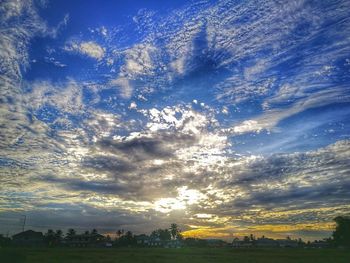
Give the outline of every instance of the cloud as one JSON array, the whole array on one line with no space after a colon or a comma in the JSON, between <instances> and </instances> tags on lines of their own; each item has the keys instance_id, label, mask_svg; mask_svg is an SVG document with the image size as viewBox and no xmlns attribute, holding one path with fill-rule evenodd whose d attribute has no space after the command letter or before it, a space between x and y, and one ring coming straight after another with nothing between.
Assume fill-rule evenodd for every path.
<instances>
[{"instance_id":1,"label":"cloud","mask_svg":"<svg viewBox=\"0 0 350 263\"><path fill-rule=\"evenodd\" d=\"M110 85L118 87L120 90L120 94L122 98L127 99L131 98L133 91L133 87L129 79L122 77L121 77L111 80Z\"/></svg>"},{"instance_id":2,"label":"cloud","mask_svg":"<svg viewBox=\"0 0 350 263\"><path fill-rule=\"evenodd\" d=\"M343 87L335 87L337 88L328 89L313 93L300 99L293 103L289 107L283 108L276 108L265 111L264 113L254 119L244 121L236 125L228 130L231 132L236 133L259 132L263 130L273 131L278 125L281 121L290 117L297 114L312 108L320 108L324 106L335 104L340 103L338 102L344 103L349 102L350 98L347 92L347 88ZM278 97L282 97L289 96L284 93L285 87L281 91L280 95L278 95L270 102L280 100ZM294 96L297 95L293 92Z\"/></svg>"},{"instance_id":3,"label":"cloud","mask_svg":"<svg viewBox=\"0 0 350 263\"><path fill-rule=\"evenodd\" d=\"M28 63L28 44L35 35L54 36L68 21L67 15L55 30L50 30L40 18L31 2L6 2L0 7L3 36L0 40L1 73L0 146L3 155L0 160L1 189L0 200L1 214L17 216L24 212L32 217L38 229L48 222L55 225L72 226L79 224L74 218L82 218L81 227L99 226L107 233L119 226L136 231L148 231L177 221L186 229L197 229L208 236L230 236L232 232L266 231L270 233L307 230L306 221L314 231L318 227L327 232L333 216L349 213L349 174L349 140L334 142L341 137L332 138L323 143L333 142L329 146L308 151L270 155L241 155L237 144L249 142L244 137L248 132L249 140L269 132L280 131L282 139L276 143L291 144L290 137L296 138L306 130L284 132L281 122L306 111L349 102L345 69L340 67L348 53L347 4L332 9L299 1L283 4L268 1L260 3L258 12L255 4L224 1L216 3L203 2L194 4L161 17L154 13L141 12L135 19L139 32L132 36L137 42L130 44L127 29L99 28L99 37L99 42L76 39L66 42L65 50L93 58L109 69L97 69L96 75L104 75L99 81L68 79L58 82L53 79L27 81L22 79L23 69ZM303 125L305 130L337 119L316 115L317 122ZM341 136L346 136L346 124L343 125ZM327 23L326 16L335 19ZM267 147L275 147L275 143L268 143ZM121 93L119 101L116 90Z\"/></svg>"},{"instance_id":4,"label":"cloud","mask_svg":"<svg viewBox=\"0 0 350 263\"><path fill-rule=\"evenodd\" d=\"M92 41L83 41L81 42L73 41L69 43L64 47L64 50L72 52L76 52L98 60L100 60L104 57L105 53L105 49L98 44Z\"/></svg>"},{"instance_id":5,"label":"cloud","mask_svg":"<svg viewBox=\"0 0 350 263\"><path fill-rule=\"evenodd\" d=\"M123 73L128 76L143 75L151 75L156 66L152 63L154 63L152 59L152 54L156 51L155 47L149 44L141 44L133 47L125 51L125 64L122 68Z\"/></svg>"},{"instance_id":6,"label":"cloud","mask_svg":"<svg viewBox=\"0 0 350 263\"><path fill-rule=\"evenodd\" d=\"M61 111L70 113L75 114L81 114L83 109L86 106L83 102L83 88L75 81L71 79L66 81L65 83L53 83L49 81L38 81L31 83L26 83L30 92L24 94L24 98L25 104L29 106L32 110L38 110L46 106L51 106L56 108Z\"/></svg>"}]
</instances>

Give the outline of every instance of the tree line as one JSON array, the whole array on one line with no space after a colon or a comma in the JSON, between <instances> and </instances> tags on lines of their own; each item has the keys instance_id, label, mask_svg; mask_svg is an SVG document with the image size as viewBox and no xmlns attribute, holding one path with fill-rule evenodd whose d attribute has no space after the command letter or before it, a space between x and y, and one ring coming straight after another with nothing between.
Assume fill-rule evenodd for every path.
<instances>
[{"instance_id":1,"label":"tree line","mask_svg":"<svg viewBox=\"0 0 350 263\"><path fill-rule=\"evenodd\" d=\"M131 231L124 231L122 228L115 232L115 238L112 239L109 235L104 236L100 235L96 229L92 229L91 231L86 231L81 234L77 234L76 230L70 228L65 235L64 235L62 230L59 229L55 231L53 229L49 229L43 236L44 243L48 246L58 246L67 241L72 240L78 236L83 236L91 238L93 240L103 236L103 242L108 242L116 246L133 246L137 244L137 237L142 235L135 236ZM163 229L157 229L151 232L149 236L142 234L151 240L158 240L163 242L167 241L176 240L181 241L184 245L191 246L206 246L207 242L205 240L191 237L187 238L183 237L177 224L173 223L169 228ZM350 217L346 216L339 216L334 219L336 227L331 237L324 240L332 246L341 247L350 247ZM0 234L0 246L4 246L11 245L11 239ZM252 235L243 237L243 241L250 242L254 242L256 238ZM305 244L301 239L297 239L299 244Z\"/></svg>"}]
</instances>

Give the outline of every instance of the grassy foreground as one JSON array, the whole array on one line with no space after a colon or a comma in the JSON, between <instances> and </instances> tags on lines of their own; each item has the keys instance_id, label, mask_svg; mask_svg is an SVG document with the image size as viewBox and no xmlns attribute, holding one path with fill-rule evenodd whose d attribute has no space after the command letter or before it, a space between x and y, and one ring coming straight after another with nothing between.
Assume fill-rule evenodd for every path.
<instances>
[{"instance_id":1,"label":"grassy foreground","mask_svg":"<svg viewBox=\"0 0 350 263\"><path fill-rule=\"evenodd\" d=\"M144 248L122 248L100 249L80 249L58 248L34 248L30 249L18 248L0 248L0 263L17 263L21 262L32 263L59 263L57 262L72 263L80 262L89 263L119 263L130 262L134 263L143 262L157 263L168 262L184 262L197 263L213 262L217 263L224 262L253 263L266 263L268 262L285 263L293 262L298 263L310 262L317 263L350 263L350 251L333 249L244 249L222 248L192 248L170 249Z\"/></svg>"}]
</instances>

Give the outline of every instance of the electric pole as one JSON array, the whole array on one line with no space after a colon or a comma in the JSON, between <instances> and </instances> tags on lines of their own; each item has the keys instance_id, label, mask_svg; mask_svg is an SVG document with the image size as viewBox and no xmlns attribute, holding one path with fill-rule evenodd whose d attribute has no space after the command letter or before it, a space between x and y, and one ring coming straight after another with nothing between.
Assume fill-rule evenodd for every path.
<instances>
[{"instance_id":1,"label":"electric pole","mask_svg":"<svg viewBox=\"0 0 350 263\"><path fill-rule=\"evenodd\" d=\"M26 221L26 215L23 215L23 219L22 232L24 232L25 225Z\"/></svg>"}]
</instances>

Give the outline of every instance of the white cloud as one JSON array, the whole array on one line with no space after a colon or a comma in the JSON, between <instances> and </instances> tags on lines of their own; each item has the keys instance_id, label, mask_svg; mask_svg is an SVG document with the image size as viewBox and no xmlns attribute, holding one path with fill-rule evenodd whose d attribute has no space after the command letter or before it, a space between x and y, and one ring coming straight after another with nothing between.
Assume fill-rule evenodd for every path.
<instances>
[{"instance_id":1,"label":"white cloud","mask_svg":"<svg viewBox=\"0 0 350 263\"><path fill-rule=\"evenodd\" d=\"M129 108L130 109L137 109L137 104L135 102L131 102Z\"/></svg>"},{"instance_id":2,"label":"white cloud","mask_svg":"<svg viewBox=\"0 0 350 263\"><path fill-rule=\"evenodd\" d=\"M263 128L259 125L258 121L254 120L245 120L240 124L236 126L233 127L233 132L236 133L241 133L252 132L252 131L256 132L260 132L262 129Z\"/></svg>"},{"instance_id":3,"label":"white cloud","mask_svg":"<svg viewBox=\"0 0 350 263\"><path fill-rule=\"evenodd\" d=\"M341 102L350 102L350 96L345 93L347 91L340 87L321 91L311 94L307 97L300 99L288 107L286 108L279 108L267 110L259 116L253 119L244 121L230 129L229 130L234 133L261 132L259 131L266 130L271 131L275 129L279 122L284 119L304 111L308 109L320 107L331 104ZM282 97L285 96L281 94Z\"/></svg>"},{"instance_id":4,"label":"white cloud","mask_svg":"<svg viewBox=\"0 0 350 263\"><path fill-rule=\"evenodd\" d=\"M96 43L92 41L82 42L73 41L73 42L67 44L64 48L66 51L70 51L77 52L95 59L100 60L104 57L105 53L105 49Z\"/></svg>"},{"instance_id":5,"label":"white cloud","mask_svg":"<svg viewBox=\"0 0 350 263\"><path fill-rule=\"evenodd\" d=\"M115 86L116 86L119 88L121 97L125 99L127 99L131 98L133 92L133 88L130 82L130 80L124 77L120 77L110 81L110 85Z\"/></svg>"},{"instance_id":6,"label":"white cloud","mask_svg":"<svg viewBox=\"0 0 350 263\"><path fill-rule=\"evenodd\" d=\"M125 75L133 76L138 75L152 74L153 68L154 70L154 65L152 59L152 54L156 51L155 47L149 44L139 44L125 51L125 64L122 68L122 72L123 71Z\"/></svg>"},{"instance_id":7,"label":"white cloud","mask_svg":"<svg viewBox=\"0 0 350 263\"><path fill-rule=\"evenodd\" d=\"M223 107L221 111L223 114L228 115L229 114L229 110L228 107L224 106Z\"/></svg>"},{"instance_id":8,"label":"white cloud","mask_svg":"<svg viewBox=\"0 0 350 263\"><path fill-rule=\"evenodd\" d=\"M49 105L55 107L61 111L70 113L74 114L78 114L82 113L85 106L83 102L82 96L83 92L82 88L76 81L72 80L68 80L67 82L61 83L53 83L49 81L39 81L25 84L31 87L31 92L23 95L23 99L26 105L31 108L37 110L46 105Z\"/></svg>"}]
</instances>

